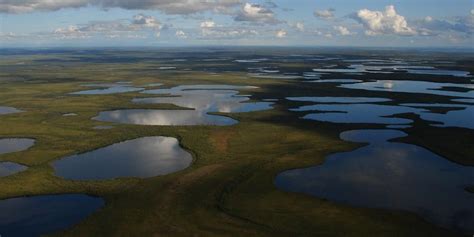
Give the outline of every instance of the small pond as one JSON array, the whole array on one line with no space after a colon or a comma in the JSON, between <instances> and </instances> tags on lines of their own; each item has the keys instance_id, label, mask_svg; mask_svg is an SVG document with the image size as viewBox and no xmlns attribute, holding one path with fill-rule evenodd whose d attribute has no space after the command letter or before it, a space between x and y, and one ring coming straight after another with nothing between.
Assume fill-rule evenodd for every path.
<instances>
[{"instance_id":1,"label":"small pond","mask_svg":"<svg viewBox=\"0 0 474 237\"><path fill-rule=\"evenodd\" d=\"M24 112L13 107L1 106L0 107L0 115L9 114L22 112Z\"/></svg>"},{"instance_id":2,"label":"small pond","mask_svg":"<svg viewBox=\"0 0 474 237\"><path fill-rule=\"evenodd\" d=\"M35 144L35 139L21 138L0 138L0 155L3 154L9 153L22 151L26 150L31 147Z\"/></svg>"},{"instance_id":3,"label":"small pond","mask_svg":"<svg viewBox=\"0 0 474 237\"><path fill-rule=\"evenodd\" d=\"M155 137L145 137L118 143L102 148L88 152L74 155L63 158L54 162L53 166L55 170L55 174L66 179L81 180L95 180L110 179L122 177L136 177L145 178L172 173L185 169L191 164L192 160L191 154L181 148L177 138L157 136Z\"/></svg>"},{"instance_id":4,"label":"small pond","mask_svg":"<svg viewBox=\"0 0 474 237\"><path fill-rule=\"evenodd\" d=\"M76 95L101 95L114 94L132 92L141 91L145 89L145 88L134 87L125 82L120 83L120 82L116 83L96 84L87 84L83 86L88 87L98 87L98 89L85 90L71 93L69 94Z\"/></svg>"},{"instance_id":5,"label":"small pond","mask_svg":"<svg viewBox=\"0 0 474 237\"><path fill-rule=\"evenodd\" d=\"M238 121L229 117L197 113L191 110L164 110L142 109L129 109L125 110L105 111L99 113L99 115L93 118L94 120L108 122L113 122L126 124L145 125L163 125L167 126L190 125L217 125L221 126L228 125L233 125L239 122Z\"/></svg>"},{"instance_id":6,"label":"small pond","mask_svg":"<svg viewBox=\"0 0 474 237\"><path fill-rule=\"evenodd\" d=\"M27 167L13 162L0 162L0 177L4 177L18 173L27 169Z\"/></svg>"}]
</instances>

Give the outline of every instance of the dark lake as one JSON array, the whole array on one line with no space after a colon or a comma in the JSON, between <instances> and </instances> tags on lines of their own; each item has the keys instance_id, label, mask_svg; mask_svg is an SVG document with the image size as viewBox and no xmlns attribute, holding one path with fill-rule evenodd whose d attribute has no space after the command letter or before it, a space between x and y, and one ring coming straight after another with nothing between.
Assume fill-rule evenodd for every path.
<instances>
[{"instance_id":1,"label":"dark lake","mask_svg":"<svg viewBox=\"0 0 474 237\"><path fill-rule=\"evenodd\" d=\"M51 195L11 198L0 201L0 235L3 237L10 237L37 236L54 233L69 228L78 223L96 211L104 205L103 199L80 194L66 194L62 195Z\"/></svg>"},{"instance_id":2,"label":"dark lake","mask_svg":"<svg viewBox=\"0 0 474 237\"><path fill-rule=\"evenodd\" d=\"M431 126L442 127L456 127L461 128L474 129L474 105L463 103L464 100L450 104L410 103L404 103L397 105L375 104L373 103L379 103L391 101L391 100L382 98L350 97L288 97L287 99L292 101L311 102L317 103L312 105L306 105L290 109L290 111L301 112L310 112L302 116L303 119L315 120L323 122L340 123L382 124L393 125L401 125L412 124L412 120L398 117L398 115L407 113L416 114L423 120L427 121ZM437 108L452 109L445 112L433 112Z\"/></svg>"},{"instance_id":3,"label":"dark lake","mask_svg":"<svg viewBox=\"0 0 474 237\"><path fill-rule=\"evenodd\" d=\"M275 183L278 188L286 191L304 193L338 202L365 207L404 210L417 213L429 221L445 227L460 230L471 234L474 229L474 195L466 191L465 187L472 184L474 180L474 167L458 165L423 148L413 145L388 141L391 139L406 136L403 132L395 130L353 130L341 134L341 139L347 141L370 144L353 151L338 153L328 156L322 165L285 171L276 176Z\"/></svg>"}]
</instances>

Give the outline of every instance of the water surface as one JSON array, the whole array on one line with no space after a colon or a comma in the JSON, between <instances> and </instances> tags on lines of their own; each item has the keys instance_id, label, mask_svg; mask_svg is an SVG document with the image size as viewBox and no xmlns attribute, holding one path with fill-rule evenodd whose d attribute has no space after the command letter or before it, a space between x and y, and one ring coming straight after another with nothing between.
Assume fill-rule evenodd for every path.
<instances>
[{"instance_id":1,"label":"water surface","mask_svg":"<svg viewBox=\"0 0 474 237\"><path fill-rule=\"evenodd\" d=\"M421 110L417 112L421 119L427 121L436 122L431 126L446 127L456 127L461 128L474 129L474 105L460 104L443 104L435 103L431 104L421 103L408 103L400 105L413 107L418 108L452 108L453 110L444 113L434 112L427 110Z\"/></svg>"},{"instance_id":2,"label":"water surface","mask_svg":"<svg viewBox=\"0 0 474 237\"><path fill-rule=\"evenodd\" d=\"M2 138L4 139L0 139L0 155L3 154L9 153L22 151L26 150L31 147L35 144L35 139L19 138Z\"/></svg>"},{"instance_id":3,"label":"water surface","mask_svg":"<svg viewBox=\"0 0 474 237\"><path fill-rule=\"evenodd\" d=\"M193 109L197 113L220 112L225 113L248 112L271 109L272 102L245 102L249 101L249 97L245 95L238 95L239 91L216 89L208 90L196 89L194 90L185 90L178 92L168 92L174 96L166 97L158 97L134 99L133 102L138 103L167 104L173 104L182 107Z\"/></svg>"},{"instance_id":4,"label":"water surface","mask_svg":"<svg viewBox=\"0 0 474 237\"><path fill-rule=\"evenodd\" d=\"M416 113L423 110L422 109L400 106L369 104L317 104L315 105L302 106L296 109L291 109L291 111L321 111L318 113L312 113L308 114L303 117L305 119L315 120L324 122L341 123L352 123L375 124L408 124L413 121L409 119L392 117L395 115L406 113Z\"/></svg>"},{"instance_id":5,"label":"water surface","mask_svg":"<svg viewBox=\"0 0 474 237\"><path fill-rule=\"evenodd\" d=\"M223 85L184 85L166 89L161 89L149 90L142 92L145 94L162 95L158 97L142 98L137 98L133 100L134 103L149 104L173 104L185 109L165 110L159 110L155 109L151 110L135 109L108 111L100 112L98 116L92 119L101 121L125 123L129 124L148 125L220 125L220 126L236 124L238 121L226 116L210 114L218 112L223 113L234 113L258 111L272 109L273 102L249 102L250 99L248 95L239 95L239 92L233 89L248 89L256 87Z\"/></svg>"},{"instance_id":6,"label":"water surface","mask_svg":"<svg viewBox=\"0 0 474 237\"><path fill-rule=\"evenodd\" d=\"M405 210L417 213L429 221L445 227L461 230L472 235L474 228L474 196L464 188L474 183L474 167L458 165L423 148L413 145L388 141L391 139L406 136L403 132L395 130L355 130L342 133L341 138L347 141L365 143L370 144L354 151L338 153L328 156L322 165L282 172L275 178L275 183L278 188L292 192L306 193L321 198L363 207Z\"/></svg>"},{"instance_id":7,"label":"water surface","mask_svg":"<svg viewBox=\"0 0 474 237\"><path fill-rule=\"evenodd\" d=\"M144 88L140 88L127 86L113 86L113 87L97 89L87 90L75 92L74 92L70 94L77 95L102 95L113 94L130 92L134 92L144 90Z\"/></svg>"},{"instance_id":8,"label":"water surface","mask_svg":"<svg viewBox=\"0 0 474 237\"><path fill-rule=\"evenodd\" d=\"M338 86L340 87L352 89L357 89L375 91L395 92L410 93L421 93L437 95L454 97L469 98L474 98L474 84L443 83L432 82L422 81L406 81L384 80L379 80L372 82L367 82L351 84L345 84ZM449 90L450 87L454 88L467 89L467 91L465 92Z\"/></svg>"},{"instance_id":9,"label":"water surface","mask_svg":"<svg viewBox=\"0 0 474 237\"><path fill-rule=\"evenodd\" d=\"M169 137L155 136L157 137L145 137L118 143L92 151L63 158L54 162L53 166L55 170L55 174L67 179L80 180L95 180L110 179L122 177L136 177L145 178L172 173L186 168L192 163L192 157L190 153L181 148L177 139Z\"/></svg>"},{"instance_id":10,"label":"water surface","mask_svg":"<svg viewBox=\"0 0 474 237\"><path fill-rule=\"evenodd\" d=\"M9 114L23 112L22 110L19 110L13 107L1 106L0 107L0 115Z\"/></svg>"},{"instance_id":11,"label":"water surface","mask_svg":"<svg viewBox=\"0 0 474 237\"><path fill-rule=\"evenodd\" d=\"M418 74L437 75L445 75L457 77L471 77L470 73L466 71L452 70L431 69L408 69L407 72L413 74Z\"/></svg>"},{"instance_id":12,"label":"water surface","mask_svg":"<svg viewBox=\"0 0 474 237\"><path fill-rule=\"evenodd\" d=\"M5 237L36 236L50 234L70 228L84 219L89 216L104 205L103 199L80 194L66 194L64 195L50 195L12 198L3 200L0 200L0 235Z\"/></svg>"},{"instance_id":13,"label":"water surface","mask_svg":"<svg viewBox=\"0 0 474 237\"><path fill-rule=\"evenodd\" d=\"M105 111L98 113L100 114L92 119L107 122L113 122L126 124L145 125L162 125L166 126L191 125L216 125L223 126L236 124L238 121L229 117L216 115L197 113L192 110L170 110L138 109L129 109L125 110Z\"/></svg>"},{"instance_id":14,"label":"water surface","mask_svg":"<svg viewBox=\"0 0 474 237\"><path fill-rule=\"evenodd\" d=\"M299 79L303 78L303 76L295 75L289 75L274 73L249 73L248 75L251 77L257 78L268 79L279 79L288 80Z\"/></svg>"},{"instance_id":15,"label":"water surface","mask_svg":"<svg viewBox=\"0 0 474 237\"><path fill-rule=\"evenodd\" d=\"M313 69L314 72L333 73L343 73L347 74L358 73L369 73L388 74L396 72L398 73L403 72L410 74L442 75L457 77L471 77L470 73L466 71L438 69L438 68L431 66L409 65L402 63L398 64L369 61L358 61L364 64L352 64L345 68L319 68Z\"/></svg>"},{"instance_id":16,"label":"water surface","mask_svg":"<svg viewBox=\"0 0 474 237\"><path fill-rule=\"evenodd\" d=\"M312 102L323 103L369 103L384 102L388 102L392 100L387 98L367 97L288 97L285 99L292 101Z\"/></svg>"},{"instance_id":17,"label":"water surface","mask_svg":"<svg viewBox=\"0 0 474 237\"><path fill-rule=\"evenodd\" d=\"M451 101L457 102L466 103L474 104L474 99L452 99Z\"/></svg>"},{"instance_id":18,"label":"water surface","mask_svg":"<svg viewBox=\"0 0 474 237\"><path fill-rule=\"evenodd\" d=\"M357 83L362 82L362 80L354 79L320 79L316 80L309 81L307 82L318 83Z\"/></svg>"},{"instance_id":19,"label":"water surface","mask_svg":"<svg viewBox=\"0 0 474 237\"><path fill-rule=\"evenodd\" d=\"M104 125L97 125L99 126L94 126L93 129L98 130L106 130L114 128L114 126Z\"/></svg>"},{"instance_id":20,"label":"water surface","mask_svg":"<svg viewBox=\"0 0 474 237\"><path fill-rule=\"evenodd\" d=\"M18 173L27 169L27 167L13 162L0 162L0 177L4 177Z\"/></svg>"}]
</instances>

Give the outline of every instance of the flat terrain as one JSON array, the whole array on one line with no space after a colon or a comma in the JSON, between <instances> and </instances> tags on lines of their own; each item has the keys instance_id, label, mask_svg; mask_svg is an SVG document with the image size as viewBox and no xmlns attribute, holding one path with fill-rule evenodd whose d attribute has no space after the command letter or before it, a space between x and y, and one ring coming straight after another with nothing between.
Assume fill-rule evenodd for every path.
<instances>
[{"instance_id":1,"label":"flat terrain","mask_svg":"<svg viewBox=\"0 0 474 237\"><path fill-rule=\"evenodd\" d=\"M106 206L71 229L56 234L60 236L458 236L456 232L440 228L425 221L413 213L348 206L306 195L284 192L274 186L274 177L281 171L320 164L328 154L355 149L361 145L343 141L338 138L340 132L360 128L384 128L380 124L336 124L302 120L299 113L287 111L292 107L305 103L284 100L289 96L359 96L388 97L383 92L350 90L326 83L303 83L299 80L281 80L249 77L245 71L233 62L205 61L195 58L199 53L124 51L105 50L101 51L57 51L48 52L26 51L3 51L0 62L0 106L10 106L26 112L0 116L0 137L35 138L36 145L25 151L1 155L0 161L12 161L29 167L26 171L0 179L0 199L46 194L80 193L104 197ZM258 88L241 90L240 94L250 94L252 100L279 99L272 110L225 114L240 122L232 126L142 126L100 122L90 119L102 111L120 109L178 109L174 104L133 104L131 99L150 96L135 92L105 95L71 95L70 93L86 89L82 85L90 83L110 83L126 81L137 87L143 87L151 83L162 83L161 89L180 85L211 84L250 85ZM55 176L51 163L59 158L100 148L119 142L146 136L167 136L179 138L181 146L193 154L193 164L187 169L167 175L144 179L124 178L102 181L71 181ZM428 126L426 122L408 113L406 117L414 119L417 126L403 130L410 135L399 140L418 145L459 164L470 166L474 165L474 130ZM399 93L392 93L390 98L409 103L414 101L443 103L450 100L442 96ZM474 72L473 59L461 54L456 60L457 69ZM297 71L313 67L315 63L292 62L277 65ZM410 80L409 76L401 74L372 74L370 79L385 79ZM422 80L441 82L452 81L446 77L419 75ZM95 130L94 126L113 125L113 129ZM216 52L216 57L235 56L228 52ZM157 70L166 66L176 66L182 70ZM471 83L467 78L456 78L456 83ZM347 53L356 57L365 54L357 51ZM180 62L171 61L181 57L189 60ZM354 79L366 79L366 75L360 76L354 75ZM451 56L439 53L440 60ZM264 57L256 53L249 58ZM335 74L326 78L337 78L342 76ZM73 112L78 116L62 116Z\"/></svg>"}]
</instances>

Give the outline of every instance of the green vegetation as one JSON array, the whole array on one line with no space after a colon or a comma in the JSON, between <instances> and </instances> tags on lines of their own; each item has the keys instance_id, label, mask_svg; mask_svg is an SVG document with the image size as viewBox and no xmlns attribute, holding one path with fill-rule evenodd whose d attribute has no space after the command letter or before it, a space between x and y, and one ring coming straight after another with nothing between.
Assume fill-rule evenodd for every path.
<instances>
[{"instance_id":1,"label":"green vegetation","mask_svg":"<svg viewBox=\"0 0 474 237\"><path fill-rule=\"evenodd\" d=\"M228 84L253 85L261 88L240 92L254 95L253 99L274 98L297 95L345 93L331 85L309 85L291 81L252 79L241 73L227 73L214 76L204 72L191 71L179 73L150 71L145 70L157 66L157 62L111 63L67 62L71 55L54 54L47 56L17 56L0 61L0 100L3 106L11 106L27 111L0 117L0 137L29 137L37 139L36 145L29 150L0 156L0 161L13 161L30 167L27 171L0 179L0 199L29 195L72 193L84 193L105 198L106 206L78 225L58 235L71 236L319 236L449 236L454 234L434 226L411 213L351 207L304 195L280 191L273 186L273 177L283 170L320 164L328 154L353 149L358 146L338 139L339 132L362 127L358 125L336 125L304 121L287 110L297 103L282 100L273 110L230 115L241 122L237 125L225 127L211 126L148 126L118 125L108 130L94 130L93 126L110 124L91 120L99 111L123 108L152 108L175 109L173 105L147 105L130 103L131 98L149 96L138 93L78 96L67 94L82 89L81 84L98 82L132 81L135 86L161 82L166 87L184 84ZM114 180L81 182L62 179L54 175L50 162L70 154L92 150L121 141L150 135L176 136L183 146L193 153L195 160L191 167L173 174L146 179L123 178ZM473 165L474 147L447 138L439 144L433 139L425 139L431 136L454 136L450 129L430 128L408 137L411 141L428 148L460 163ZM63 113L77 113L79 116L63 117ZM43 60L56 59L65 62L51 63ZM206 67L226 66L208 63ZM187 65L196 69L204 65ZM471 131L465 138L474 138ZM378 92L366 92L375 96ZM17 62L26 62L20 67ZM378 127L372 124L363 127ZM408 95L393 95L403 97Z\"/></svg>"}]
</instances>

